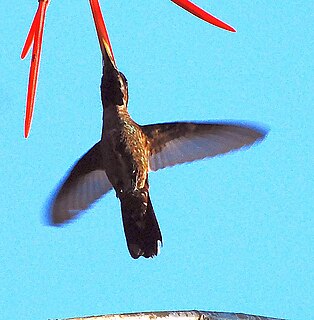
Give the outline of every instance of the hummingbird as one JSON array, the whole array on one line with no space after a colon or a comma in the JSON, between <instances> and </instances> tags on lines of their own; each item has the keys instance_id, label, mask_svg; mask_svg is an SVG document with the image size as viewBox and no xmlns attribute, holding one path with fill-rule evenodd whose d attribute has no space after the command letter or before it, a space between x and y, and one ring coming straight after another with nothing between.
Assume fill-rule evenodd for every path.
<instances>
[{"instance_id":1,"label":"hummingbird","mask_svg":"<svg viewBox=\"0 0 314 320\"><path fill-rule=\"evenodd\" d=\"M256 126L234 122L174 122L143 125L137 124L131 117L128 111L128 83L126 77L117 68L109 47L103 45L103 73L100 85L103 110L103 122L101 139L84 155L79 159L63 182L50 203L49 218L51 224L58 226L76 218L113 188L121 204L122 219L128 249L132 258L136 259L142 256L147 258L156 256L162 243L162 237L149 194L148 172L154 171L179 164L212 157L250 146L262 140L266 134L265 130Z\"/></svg>"}]
</instances>

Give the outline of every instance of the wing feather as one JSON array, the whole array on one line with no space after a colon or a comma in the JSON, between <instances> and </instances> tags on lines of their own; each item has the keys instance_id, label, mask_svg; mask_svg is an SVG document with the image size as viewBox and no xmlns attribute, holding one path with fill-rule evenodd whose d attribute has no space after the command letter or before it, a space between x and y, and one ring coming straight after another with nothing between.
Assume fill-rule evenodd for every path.
<instances>
[{"instance_id":1,"label":"wing feather","mask_svg":"<svg viewBox=\"0 0 314 320\"><path fill-rule=\"evenodd\" d=\"M148 137L151 147L150 166L150 170L155 171L166 167L170 167L178 164L190 162L227 153L231 151L246 147L246 148L263 139L266 135L267 131L261 128L251 124L226 122L222 123L180 122L174 123L167 123L143 126L142 129Z\"/></svg>"},{"instance_id":2,"label":"wing feather","mask_svg":"<svg viewBox=\"0 0 314 320\"><path fill-rule=\"evenodd\" d=\"M98 142L94 147L89 150L74 166L57 191L49 205L49 215L48 219L51 224L55 225L59 225L77 217L81 212L87 209L96 201L113 188L106 174L102 157L100 145Z\"/></svg>"}]
</instances>

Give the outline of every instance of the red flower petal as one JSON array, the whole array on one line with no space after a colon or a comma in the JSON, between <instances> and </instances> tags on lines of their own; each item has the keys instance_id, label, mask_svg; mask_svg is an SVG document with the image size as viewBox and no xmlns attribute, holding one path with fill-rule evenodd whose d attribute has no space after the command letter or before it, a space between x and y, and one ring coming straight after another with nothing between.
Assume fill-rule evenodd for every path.
<instances>
[{"instance_id":1,"label":"red flower petal","mask_svg":"<svg viewBox=\"0 0 314 320\"><path fill-rule=\"evenodd\" d=\"M35 33L39 26L39 8L38 8L32 23L28 34L24 45L22 51L21 55L21 59L24 59L28 53L33 42Z\"/></svg>"},{"instance_id":2,"label":"red flower petal","mask_svg":"<svg viewBox=\"0 0 314 320\"><path fill-rule=\"evenodd\" d=\"M94 20L95 26L97 33L100 45L102 52L104 52L104 50L107 50L106 47L109 48L109 51L111 55L111 59L115 65L115 63L114 56L110 41L101 10L98 0L89 0Z\"/></svg>"},{"instance_id":3,"label":"red flower petal","mask_svg":"<svg viewBox=\"0 0 314 320\"><path fill-rule=\"evenodd\" d=\"M225 23L207 12L188 0L170 0L173 2L199 18L207 22L216 26L232 32L236 32L236 30L231 26Z\"/></svg>"},{"instance_id":4,"label":"red flower petal","mask_svg":"<svg viewBox=\"0 0 314 320\"><path fill-rule=\"evenodd\" d=\"M21 55L26 56L33 40L33 49L30 69L28 89L27 95L26 108L25 122L24 127L24 135L26 139L28 137L31 125L37 84L39 67L42 43L45 16L49 0L40 0L38 9L34 19L27 38Z\"/></svg>"}]
</instances>

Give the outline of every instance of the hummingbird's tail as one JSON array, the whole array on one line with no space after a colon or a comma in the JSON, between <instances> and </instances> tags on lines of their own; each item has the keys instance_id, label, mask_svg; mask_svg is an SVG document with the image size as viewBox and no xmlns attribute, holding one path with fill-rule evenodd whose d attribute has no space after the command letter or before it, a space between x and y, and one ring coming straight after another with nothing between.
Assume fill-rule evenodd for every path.
<instances>
[{"instance_id":1,"label":"hummingbird's tail","mask_svg":"<svg viewBox=\"0 0 314 320\"><path fill-rule=\"evenodd\" d=\"M162 242L162 237L149 195L148 190L143 189L135 192L129 192L120 197L123 223L128 248L132 258L136 259L143 255L146 258L152 257L158 254L158 241Z\"/></svg>"}]
</instances>

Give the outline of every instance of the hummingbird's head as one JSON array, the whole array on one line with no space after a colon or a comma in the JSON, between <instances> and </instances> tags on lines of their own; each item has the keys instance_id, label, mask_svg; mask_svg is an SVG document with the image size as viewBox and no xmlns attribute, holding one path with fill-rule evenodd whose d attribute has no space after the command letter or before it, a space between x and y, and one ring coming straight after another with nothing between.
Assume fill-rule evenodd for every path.
<instances>
[{"instance_id":1,"label":"hummingbird's head","mask_svg":"<svg viewBox=\"0 0 314 320\"><path fill-rule=\"evenodd\" d=\"M116 66L115 62L109 50L105 49L107 50L103 50L103 73L101 83L101 94L103 106L105 108L125 105L127 108L128 98L128 85L127 80L123 73L119 71Z\"/></svg>"}]
</instances>

